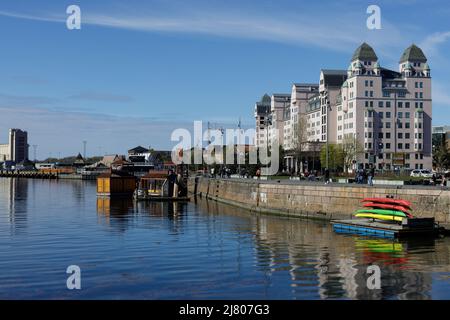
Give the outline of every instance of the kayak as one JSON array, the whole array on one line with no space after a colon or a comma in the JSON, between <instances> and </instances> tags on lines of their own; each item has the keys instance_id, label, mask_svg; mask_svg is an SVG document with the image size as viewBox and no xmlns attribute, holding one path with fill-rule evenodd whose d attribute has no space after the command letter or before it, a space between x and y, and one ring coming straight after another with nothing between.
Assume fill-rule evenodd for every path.
<instances>
[{"instance_id":1,"label":"kayak","mask_svg":"<svg viewBox=\"0 0 450 320\"><path fill-rule=\"evenodd\" d=\"M402 206L408 209L412 208L411 207L411 202L410 202L406 200L397 199L385 198L365 198L361 201L364 202L371 202L376 203L389 204Z\"/></svg>"},{"instance_id":2,"label":"kayak","mask_svg":"<svg viewBox=\"0 0 450 320\"><path fill-rule=\"evenodd\" d=\"M372 202L368 202L363 204L364 207L371 207L383 209L387 209L401 211L407 213L408 211L409 210L405 207L400 205L390 204L380 203Z\"/></svg>"},{"instance_id":3,"label":"kayak","mask_svg":"<svg viewBox=\"0 0 450 320\"><path fill-rule=\"evenodd\" d=\"M366 207L371 207L375 209L382 209L399 211L403 212L407 215L411 217L413 216L408 212L408 209L402 206L399 206L390 204L386 204L370 202L368 203L364 203L363 206Z\"/></svg>"},{"instance_id":4,"label":"kayak","mask_svg":"<svg viewBox=\"0 0 450 320\"><path fill-rule=\"evenodd\" d=\"M357 210L356 213L364 213L375 214L391 216L406 217L408 216L404 213L404 212L392 210L376 209L359 209L361 210Z\"/></svg>"},{"instance_id":5,"label":"kayak","mask_svg":"<svg viewBox=\"0 0 450 320\"><path fill-rule=\"evenodd\" d=\"M395 221L400 222L404 219L402 217L396 216L392 216L377 214L363 213L359 213L355 215L355 216L359 218L370 218L389 221Z\"/></svg>"}]
</instances>

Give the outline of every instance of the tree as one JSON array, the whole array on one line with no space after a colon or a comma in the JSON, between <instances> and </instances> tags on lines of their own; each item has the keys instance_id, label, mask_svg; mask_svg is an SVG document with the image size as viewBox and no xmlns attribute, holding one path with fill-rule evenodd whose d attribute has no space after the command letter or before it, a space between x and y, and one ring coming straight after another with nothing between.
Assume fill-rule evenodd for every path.
<instances>
[{"instance_id":1,"label":"tree","mask_svg":"<svg viewBox=\"0 0 450 320\"><path fill-rule=\"evenodd\" d=\"M299 169L303 158L304 153L306 150L308 145L307 126L307 122L305 114L299 112L298 119L297 123L294 123L293 134L293 149L295 158Z\"/></svg>"},{"instance_id":2,"label":"tree","mask_svg":"<svg viewBox=\"0 0 450 320\"><path fill-rule=\"evenodd\" d=\"M448 149L445 144L441 144L437 146L436 146L434 151L433 154L433 164L436 168L437 170L441 171L444 169L448 168L450 164L450 153Z\"/></svg>"},{"instance_id":3,"label":"tree","mask_svg":"<svg viewBox=\"0 0 450 320\"><path fill-rule=\"evenodd\" d=\"M343 152L342 145L338 144L328 144L328 169L332 170L337 171L343 167L344 163ZM326 164L327 152L327 146L324 146L321 151L320 156L320 160L322 164Z\"/></svg>"},{"instance_id":4,"label":"tree","mask_svg":"<svg viewBox=\"0 0 450 320\"><path fill-rule=\"evenodd\" d=\"M343 161L343 167L345 172L349 172L348 171L352 166L353 161L357 159L358 155L362 154L364 151L363 147L359 141L354 137L349 136L345 136L341 144L342 155Z\"/></svg>"}]
</instances>

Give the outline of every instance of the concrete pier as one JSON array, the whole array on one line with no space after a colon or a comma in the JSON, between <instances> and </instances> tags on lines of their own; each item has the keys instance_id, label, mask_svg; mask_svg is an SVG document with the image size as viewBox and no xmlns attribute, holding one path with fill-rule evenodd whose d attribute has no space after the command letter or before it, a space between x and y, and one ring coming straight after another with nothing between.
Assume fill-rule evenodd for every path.
<instances>
[{"instance_id":1,"label":"concrete pier","mask_svg":"<svg viewBox=\"0 0 450 320\"><path fill-rule=\"evenodd\" d=\"M443 227L450 230L450 191L440 189L439 187L387 186L346 185L336 184L325 185L321 183L314 183L299 181L235 179L213 179L201 177L189 179L189 189L199 196L248 209L252 212L291 216L314 219L330 220L335 219L352 219L354 211L362 207L361 200L366 197L385 197L389 195L410 201L413 209L412 214L417 217L431 217Z\"/></svg>"}]
</instances>

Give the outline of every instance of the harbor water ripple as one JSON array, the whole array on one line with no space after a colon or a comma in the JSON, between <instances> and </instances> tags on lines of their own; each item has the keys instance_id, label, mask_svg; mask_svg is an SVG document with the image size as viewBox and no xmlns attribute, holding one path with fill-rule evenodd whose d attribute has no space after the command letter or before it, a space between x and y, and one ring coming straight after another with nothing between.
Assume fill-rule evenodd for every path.
<instances>
[{"instance_id":1,"label":"harbor water ripple","mask_svg":"<svg viewBox=\"0 0 450 320\"><path fill-rule=\"evenodd\" d=\"M0 299L437 299L450 299L450 239L416 239L402 242L335 234L329 223L255 214L234 207L200 199L186 203L136 203L127 199L96 198L96 184L88 181L62 181L0 178ZM69 265L78 265L81 269L81 290L68 290L66 286L67 275L66 270ZM368 265L378 265L381 270L381 289L367 289Z\"/></svg>"}]
</instances>

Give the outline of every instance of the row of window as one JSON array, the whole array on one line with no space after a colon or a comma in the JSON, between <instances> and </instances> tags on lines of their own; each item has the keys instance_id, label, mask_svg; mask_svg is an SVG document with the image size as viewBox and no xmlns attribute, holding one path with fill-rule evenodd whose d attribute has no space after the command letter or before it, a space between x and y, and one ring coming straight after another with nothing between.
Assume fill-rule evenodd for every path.
<instances>
[{"instance_id":1,"label":"row of window","mask_svg":"<svg viewBox=\"0 0 450 320\"><path fill-rule=\"evenodd\" d=\"M411 144L409 143L403 143L399 142L401 143L397 143L397 150L410 150L411 148ZM383 149L390 150L391 148L391 143L382 144L382 142L379 147L379 149ZM374 145L370 142L366 142L365 144L364 142L364 148L367 150L371 150L373 146ZM422 143L416 143L415 142L414 147L416 150L421 150L422 148Z\"/></svg>"},{"instance_id":2,"label":"row of window","mask_svg":"<svg viewBox=\"0 0 450 320\"><path fill-rule=\"evenodd\" d=\"M403 122L397 122L397 128L402 129L403 127L406 129L410 129L411 127L411 123L409 122L405 122L403 126ZM379 128L384 128L382 127L389 129L391 128L391 122L379 122L378 125ZM364 123L365 128L371 128L376 126L373 126L371 121L365 121L365 125ZM422 129L422 122L415 122L414 124L414 128L417 129Z\"/></svg>"},{"instance_id":3,"label":"row of window","mask_svg":"<svg viewBox=\"0 0 450 320\"><path fill-rule=\"evenodd\" d=\"M385 159L389 160L392 159L391 153L381 153L379 154L378 155L378 159ZM423 160L424 158L424 156L421 152L420 154L416 153L414 155L415 160ZM411 160L411 156L409 153L405 153L405 160ZM365 155L365 159L369 159L369 155L367 152Z\"/></svg>"},{"instance_id":4,"label":"row of window","mask_svg":"<svg viewBox=\"0 0 450 320\"><path fill-rule=\"evenodd\" d=\"M379 118L384 118L385 115L385 118L391 118L392 113L390 112L384 112L380 111L376 113L377 114ZM397 115L398 118L402 119L403 117L408 119L411 117L411 113L409 112L404 112L406 113L400 112L398 112ZM365 117L371 118L371 117L375 116L375 113L376 112L370 111L366 111L365 113ZM417 117L421 117L418 115L422 113L417 113Z\"/></svg>"},{"instance_id":5,"label":"row of window","mask_svg":"<svg viewBox=\"0 0 450 320\"><path fill-rule=\"evenodd\" d=\"M391 106L391 101L378 101L378 107L381 108L385 108L383 107L390 108ZM411 104L410 102L406 102L400 101L397 103L397 107L400 108L410 108ZM372 101L365 101L365 107L369 107L373 108L374 106L374 102ZM418 109L423 109L423 102L415 102L415 108Z\"/></svg>"},{"instance_id":6,"label":"row of window","mask_svg":"<svg viewBox=\"0 0 450 320\"><path fill-rule=\"evenodd\" d=\"M397 138L400 139L409 139L411 138L411 134L408 132L402 133L404 132L398 132L397 134ZM378 138L381 139L391 139L391 134L390 132L382 133L384 132L379 132L378 134ZM374 138L372 132L365 132L365 138L370 139ZM414 136L415 139L422 139L423 135L422 133L415 133Z\"/></svg>"}]
</instances>

